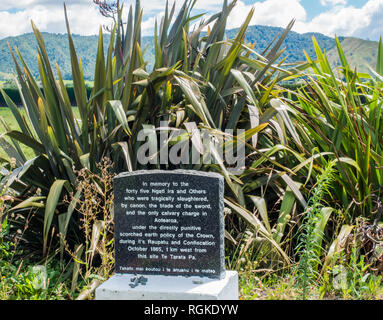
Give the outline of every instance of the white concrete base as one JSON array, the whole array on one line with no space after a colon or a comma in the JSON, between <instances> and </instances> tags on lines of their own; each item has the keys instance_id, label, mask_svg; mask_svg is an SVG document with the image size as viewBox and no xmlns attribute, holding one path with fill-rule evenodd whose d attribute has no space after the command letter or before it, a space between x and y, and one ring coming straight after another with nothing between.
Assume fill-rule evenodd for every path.
<instances>
[{"instance_id":1,"label":"white concrete base","mask_svg":"<svg viewBox=\"0 0 383 320\"><path fill-rule=\"evenodd\" d=\"M96 300L239 300L238 285L238 273L234 271L226 271L225 279L219 280L199 277L163 276L144 275L148 280L146 285L139 285L134 288L130 288L131 280L136 275L124 274L125 275L117 274L113 276L96 289Z\"/></svg>"}]
</instances>

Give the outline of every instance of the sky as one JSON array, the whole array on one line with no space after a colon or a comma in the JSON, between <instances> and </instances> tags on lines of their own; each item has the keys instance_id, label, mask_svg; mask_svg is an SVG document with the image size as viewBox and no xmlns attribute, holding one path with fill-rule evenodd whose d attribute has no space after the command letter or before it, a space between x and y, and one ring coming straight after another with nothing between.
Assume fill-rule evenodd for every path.
<instances>
[{"instance_id":1,"label":"sky","mask_svg":"<svg viewBox=\"0 0 383 320\"><path fill-rule=\"evenodd\" d=\"M296 21L293 30L300 33L311 32L319 32L331 37L335 35L342 36L351 36L373 40L378 40L383 33L383 0L238 0L237 4L233 10L229 19L227 28L236 28L242 24L248 12L254 7L255 11L251 24L257 24L281 27L286 27L290 20L295 17ZM66 33L64 19L63 0L0 0L0 39L5 37L18 35L32 31L30 22L32 19L41 31L57 33ZM101 24L108 24L110 21L101 16L92 0L65 0L66 4L72 33L87 35L97 34ZM153 35L154 20L160 21L166 0L140 0L144 10L143 25L143 35ZM196 13L205 13L206 17L220 10L223 0L198 0L195 7ZM122 0L127 7L136 0ZM182 5L183 0L175 0L177 9ZM173 4L173 0L168 1Z\"/></svg>"}]
</instances>

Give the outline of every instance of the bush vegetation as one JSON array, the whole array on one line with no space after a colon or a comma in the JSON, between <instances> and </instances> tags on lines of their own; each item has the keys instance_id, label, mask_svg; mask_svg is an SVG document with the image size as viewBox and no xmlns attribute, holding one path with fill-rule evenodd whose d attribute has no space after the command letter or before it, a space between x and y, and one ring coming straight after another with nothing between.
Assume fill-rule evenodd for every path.
<instances>
[{"instance_id":1,"label":"bush vegetation","mask_svg":"<svg viewBox=\"0 0 383 320\"><path fill-rule=\"evenodd\" d=\"M88 95L82 64L77 53L66 14L74 94L78 115L74 113L59 65L51 66L42 33L31 23L38 46L37 60L39 79L34 76L17 47L11 50L25 114L21 111L3 89L2 94L20 129L8 129L0 138L1 146L8 155L2 162L0 193L2 205L0 222L4 225L0 240L8 267L4 279L21 274L8 254L15 251L27 264L45 267L27 273L24 284L31 287L21 295L16 284L4 284L7 298L52 298L50 288L65 298L89 299L97 285L113 273L113 223L110 210L112 195L111 178L118 172L142 169L187 169L218 172L225 177L226 247L227 267L241 271L242 298L259 298L258 287L280 285L273 298L307 298L339 296L349 298L374 298L379 296L383 257L381 217L383 211L380 197L382 158L381 141L382 115L383 45L379 48L377 68L370 77L350 68L338 40L336 41L341 67L334 72L314 37L313 44L317 59L295 64L285 64L282 45L293 25L293 20L262 54L254 52L254 44L245 42L245 34L254 11L250 12L241 27L231 39L225 39L226 20L236 2L223 1L222 11L206 19L191 14L195 1L186 0L177 16L174 8L166 5L164 18L156 25L154 38L155 56L153 67L148 67L142 52L141 29L142 12L139 0L129 9L128 20L123 24L121 7L112 12L116 23L105 49L102 28L99 33L93 88ZM190 134L179 138L198 149L201 142L191 134L193 128L203 128L213 133L221 143L229 147L240 141L246 141L246 161L242 175L233 175L229 165L213 151L214 164L173 165L151 164L143 166L137 162L137 152L142 143L136 138L140 129L159 125L163 120L172 129L186 128ZM44 285L44 295L32 282L48 279L62 279L60 287ZM299 88L282 86L293 80L300 80ZM230 140L223 137L225 129L235 130ZM25 155L22 145L34 150L32 158ZM19 251L12 250L12 239L17 239ZM245 129L245 134L238 134L238 129ZM209 24L209 33L202 32ZM155 132L150 139L159 139Z\"/></svg>"}]
</instances>

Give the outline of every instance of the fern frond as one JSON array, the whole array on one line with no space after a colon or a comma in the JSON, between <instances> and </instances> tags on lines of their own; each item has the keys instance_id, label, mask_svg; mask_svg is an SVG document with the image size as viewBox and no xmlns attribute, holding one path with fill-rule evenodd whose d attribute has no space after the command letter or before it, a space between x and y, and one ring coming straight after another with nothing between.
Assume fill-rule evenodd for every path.
<instances>
[{"instance_id":1,"label":"fern frond","mask_svg":"<svg viewBox=\"0 0 383 320\"><path fill-rule=\"evenodd\" d=\"M312 191L308 203L306 214L298 231L298 243L296 247L296 251L299 256L299 262L297 272L297 285L303 289L303 295L306 299L308 286L312 284L319 277L318 267L321 263L320 258L322 248L323 232L322 230L316 228L321 218L321 210L325 201L324 197L329 194L332 186L332 183L335 179L335 161L332 161L327 164L322 173L318 178L317 182Z\"/></svg>"}]
</instances>

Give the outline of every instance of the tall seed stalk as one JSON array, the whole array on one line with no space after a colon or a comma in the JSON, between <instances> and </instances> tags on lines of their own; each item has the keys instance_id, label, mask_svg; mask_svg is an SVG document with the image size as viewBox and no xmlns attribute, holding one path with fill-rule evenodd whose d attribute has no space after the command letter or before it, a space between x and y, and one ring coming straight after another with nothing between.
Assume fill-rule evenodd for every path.
<instances>
[{"instance_id":1,"label":"tall seed stalk","mask_svg":"<svg viewBox=\"0 0 383 320\"><path fill-rule=\"evenodd\" d=\"M331 185L334 180L335 170L335 161L332 161L327 164L322 173L319 177L316 185L308 202L308 208L301 225L298 230L298 244L296 248L296 252L299 257L299 261L297 269L297 285L303 289L302 294L303 299L307 299L309 286L313 284L317 279L319 275L318 268L321 262L320 258L322 247L323 234L325 223L322 223L324 217L326 219L326 211L323 205L325 195L328 194L332 187Z\"/></svg>"}]
</instances>

